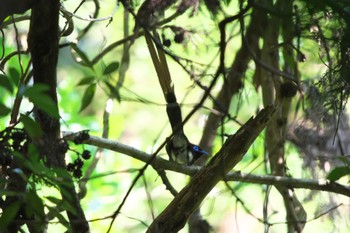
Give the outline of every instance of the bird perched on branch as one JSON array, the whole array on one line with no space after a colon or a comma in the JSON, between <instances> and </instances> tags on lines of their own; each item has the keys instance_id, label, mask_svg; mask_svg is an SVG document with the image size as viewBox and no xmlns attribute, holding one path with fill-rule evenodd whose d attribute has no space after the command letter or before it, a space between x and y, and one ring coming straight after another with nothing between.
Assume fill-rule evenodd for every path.
<instances>
[{"instance_id":1,"label":"bird perched on branch","mask_svg":"<svg viewBox=\"0 0 350 233\"><path fill-rule=\"evenodd\" d=\"M200 156L209 154L198 146L190 143L183 130L182 118L181 109L179 105L176 100L174 92L166 94L167 107L166 109L167 113L172 129L173 134L172 137L167 138L166 151L169 156L170 160L183 164L192 165Z\"/></svg>"},{"instance_id":2,"label":"bird perched on branch","mask_svg":"<svg viewBox=\"0 0 350 233\"><path fill-rule=\"evenodd\" d=\"M169 156L170 160L180 163L189 165L193 164L196 159L203 155L208 155L208 153L203 150L198 146L190 143L183 130L183 125L182 121L181 108L177 102L174 90L174 86L171 77L169 69L167 63L165 53L161 47L160 38L155 30L153 34L153 38L149 31L145 30L145 35L146 41L153 63L155 67L160 85L167 103L166 111L172 128L173 135L167 138L166 150ZM154 43L153 40L157 40L157 43Z\"/></svg>"}]
</instances>

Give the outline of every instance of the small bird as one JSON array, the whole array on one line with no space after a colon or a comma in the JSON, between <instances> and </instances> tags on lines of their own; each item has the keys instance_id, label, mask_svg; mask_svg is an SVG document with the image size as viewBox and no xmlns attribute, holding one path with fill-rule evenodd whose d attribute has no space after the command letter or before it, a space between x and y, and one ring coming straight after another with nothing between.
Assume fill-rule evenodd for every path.
<instances>
[{"instance_id":1,"label":"small bird","mask_svg":"<svg viewBox=\"0 0 350 233\"><path fill-rule=\"evenodd\" d=\"M162 49L159 44L154 44L153 40L150 33L145 33L145 38L158 78L161 87L166 101L166 110L172 130L174 136L166 138L166 150L169 156L170 160L175 162L184 164L191 165L202 155L208 155L208 153L200 148L200 147L189 142L183 130L183 126L181 110L180 106L177 102L173 84L163 47ZM155 30L153 33L154 38L160 41L158 33ZM150 0L150 2L158 2L155 0Z\"/></svg>"},{"instance_id":2,"label":"small bird","mask_svg":"<svg viewBox=\"0 0 350 233\"><path fill-rule=\"evenodd\" d=\"M208 153L200 148L200 147L189 142L188 138L183 134L179 134L181 135L175 135L171 138L167 138L166 150L170 160L179 163L189 165L191 165L199 158L204 155L208 155Z\"/></svg>"}]
</instances>

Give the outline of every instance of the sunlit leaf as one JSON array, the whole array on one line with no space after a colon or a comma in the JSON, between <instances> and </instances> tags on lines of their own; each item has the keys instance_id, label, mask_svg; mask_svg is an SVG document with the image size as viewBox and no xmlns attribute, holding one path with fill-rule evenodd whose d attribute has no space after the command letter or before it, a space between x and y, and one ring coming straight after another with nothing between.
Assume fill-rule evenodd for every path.
<instances>
[{"instance_id":1,"label":"sunlit leaf","mask_svg":"<svg viewBox=\"0 0 350 233\"><path fill-rule=\"evenodd\" d=\"M119 62L114 62L110 63L105 69L104 68L103 75L107 75L112 73L116 71L117 69L118 71L119 66Z\"/></svg>"},{"instance_id":2,"label":"sunlit leaf","mask_svg":"<svg viewBox=\"0 0 350 233\"><path fill-rule=\"evenodd\" d=\"M335 168L328 174L327 179L331 180L329 181L334 181L338 180L344 176L349 175L350 175L350 168L347 166L340 166L342 167L337 167Z\"/></svg>"},{"instance_id":3,"label":"sunlit leaf","mask_svg":"<svg viewBox=\"0 0 350 233\"><path fill-rule=\"evenodd\" d=\"M40 125L27 115L21 114L20 119L24 126L24 128L30 137L34 139L37 138L38 138L42 135L42 131Z\"/></svg>"},{"instance_id":4,"label":"sunlit leaf","mask_svg":"<svg viewBox=\"0 0 350 233\"><path fill-rule=\"evenodd\" d=\"M78 44L72 44L71 47L71 53L73 58L78 64L89 67L89 68L93 69L93 65L91 61L90 61L88 57L83 50L80 49L77 45Z\"/></svg>"},{"instance_id":5,"label":"sunlit leaf","mask_svg":"<svg viewBox=\"0 0 350 233\"><path fill-rule=\"evenodd\" d=\"M91 76L87 76L89 77L85 77L81 79L77 85L78 86L88 85L91 84L95 81L95 77Z\"/></svg>"},{"instance_id":6,"label":"sunlit leaf","mask_svg":"<svg viewBox=\"0 0 350 233\"><path fill-rule=\"evenodd\" d=\"M94 96L96 89L96 83L92 83L94 84L89 85L86 89L83 96L82 101L81 107L79 111L80 112L84 110L91 102Z\"/></svg>"}]
</instances>

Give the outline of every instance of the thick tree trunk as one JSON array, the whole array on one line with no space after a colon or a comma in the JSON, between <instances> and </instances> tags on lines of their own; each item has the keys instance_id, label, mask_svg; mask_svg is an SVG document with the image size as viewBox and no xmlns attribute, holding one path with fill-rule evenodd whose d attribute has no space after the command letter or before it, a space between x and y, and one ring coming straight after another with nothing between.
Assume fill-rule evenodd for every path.
<instances>
[{"instance_id":1,"label":"thick tree trunk","mask_svg":"<svg viewBox=\"0 0 350 233\"><path fill-rule=\"evenodd\" d=\"M57 71L56 71L58 56L59 28L59 18L60 0L53 0L49 3L44 0L38 0L38 3L32 8L32 12L28 40L29 48L33 65L34 84L41 84L48 85L49 89L47 93L48 97L52 99L58 110L56 89L57 85ZM58 143L60 135L60 128L59 119L51 116L47 113L35 107L35 114L36 120L40 125L43 132L42 138L36 143L41 153L45 158L48 166L65 168L65 163L64 154L58 150ZM72 232L89 232L89 226L82 209L72 180L66 180L67 184L62 191L62 198L70 200L70 204L74 207L76 213L66 211L71 225Z\"/></svg>"}]
</instances>

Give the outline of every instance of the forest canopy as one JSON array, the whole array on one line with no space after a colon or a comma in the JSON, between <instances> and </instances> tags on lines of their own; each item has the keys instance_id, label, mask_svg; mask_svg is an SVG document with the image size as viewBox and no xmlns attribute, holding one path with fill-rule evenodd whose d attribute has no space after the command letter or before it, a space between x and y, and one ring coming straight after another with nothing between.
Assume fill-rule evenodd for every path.
<instances>
[{"instance_id":1,"label":"forest canopy","mask_svg":"<svg viewBox=\"0 0 350 233\"><path fill-rule=\"evenodd\" d=\"M0 15L1 42L0 63L0 232L188 232L192 233L223 232L347 232L350 227L349 214L350 136L348 100L350 91L350 0L311 0L223 0L121 0L117 1L55 0L1 0Z\"/></svg>"}]
</instances>

